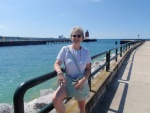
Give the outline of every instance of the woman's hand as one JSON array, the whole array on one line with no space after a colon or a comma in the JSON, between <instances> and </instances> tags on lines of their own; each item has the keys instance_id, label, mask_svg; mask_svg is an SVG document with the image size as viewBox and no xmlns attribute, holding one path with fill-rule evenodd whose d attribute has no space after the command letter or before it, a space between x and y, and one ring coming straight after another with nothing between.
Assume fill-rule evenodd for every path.
<instances>
[{"instance_id":1,"label":"woman's hand","mask_svg":"<svg viewBox=\"0 0 150 113\"><path fill-rule=\"evenodd\" d=\"M85 74L83 78L77 82L75 84L75 88L78 89L82 90L82 89L84 85L84 84L88 78L90 74L91 70L91 63L89 63L88 65L87 63L85 70Z\"/></svg>"},{"instance_id":2,"label":"woman's hand","mask_svg":"<svg viewBox=\"0 0 150 113\"><path fill-rule=\"evenodd\" d=\"M75 88L78 89L82 90L83 87L85 82L86 82L87 79L84 77L82 79L75 83Z\"/></svg>"},{"instance_id":3,"label":"woman's hand","mask_svg":"<svg viewBox=\"0 0 150 113\"><path fill-rule=\"evenodd\" d=\"M63 74L64 73L60 73L56 75L58 75L58 83L60 86L65 85L66 80Z\"/></svg>"}]
</instances>

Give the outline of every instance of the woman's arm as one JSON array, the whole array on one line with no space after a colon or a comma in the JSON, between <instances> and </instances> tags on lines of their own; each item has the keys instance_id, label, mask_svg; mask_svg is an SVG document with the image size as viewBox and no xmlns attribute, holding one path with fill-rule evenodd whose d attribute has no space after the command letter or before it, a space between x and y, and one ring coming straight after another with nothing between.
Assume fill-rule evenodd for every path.
<instances>
[{"instance_id":1,"label":"woman's arm","mask_svg":"<svg viewBox=\"0 0 150 113\"><path fill-rule=\"evenodd\" d=\"M63 63L61 61L57 59L54 65L54 68L57 73L62 72L61 69L60 65Z\"/></svg>"},{"instance_id":2,"label":"woman's arm","mask_svg":"<svg viewBox=\"0 0 150 113\"><path fill-rule=\"evenodd\" d=\"M54 68L57 73L58 77L58 81L61 86L63 83L65 83L65 78L62 71L61 72L61 67L60 67L62 63L61 61L57 59L54 65Z\"/></svg>"},{"instance_id":3,"label":"woman's arm","mask_svg":"<svg viewBox=\"0 0 150 113\"><path fill-rule=\"evenodd\" d=\"M85 74L83 78L85 81L87 80L91 72L91 63L89 63L88 65L87 63L85 70Z\"/></svg>"}]
</instances>

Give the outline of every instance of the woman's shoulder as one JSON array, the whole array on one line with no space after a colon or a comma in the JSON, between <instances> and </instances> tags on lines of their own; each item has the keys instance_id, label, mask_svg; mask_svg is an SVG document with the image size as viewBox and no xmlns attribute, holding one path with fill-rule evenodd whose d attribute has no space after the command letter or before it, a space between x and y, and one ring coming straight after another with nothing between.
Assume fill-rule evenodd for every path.
<instances>
[{"instance_id":1,"label":"woman's shoulder","mask_svg":"<svg viewBox=\"0 0 150 113\"><path fill-rule=\"evenodd\" d=\"M89 50L85 47L82 46L82 50L89 52Z\"/></svg>"},{"instance_id":2,"label":"woman's shoulder","mask_svg":"<svg viewBox=\"0 0 150 113\"><path fill-rule=\"evenodd\" d=\"M67 46L63 46L61 50L64 51L68 51L67 47L68 48L70 49L70 45L65 45Z\"/></svg>"},{"instance_id":3,"label":"woman's shoulder","mask_svg":"<svg viewBox=\"0 0 150 113\"><path fill-rule=\"evenodd\" d=\"M67 46L63 46L62 49L66 49L69 45L65 45Z\"/></svg>"}]
</instances>

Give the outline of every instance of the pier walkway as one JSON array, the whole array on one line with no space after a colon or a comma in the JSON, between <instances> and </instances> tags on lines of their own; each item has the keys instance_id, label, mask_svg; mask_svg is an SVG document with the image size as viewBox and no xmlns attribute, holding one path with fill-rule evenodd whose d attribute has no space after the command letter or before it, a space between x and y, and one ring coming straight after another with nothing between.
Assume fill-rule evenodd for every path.
<instances>
[{"instance_id":1,"label":"pier walkway","mask_svg":"<svg viewBox=\"0 0 150 113\"><path fill-rule=\"evenodd\" d=\"M109 87L105 95L104 96L102 101L99 101L95 108L94 107L93 113L150 113L150 41L148 41L130 53L123 63L122 67L120 69L117 74L117 77L115 77L109 86Z\"/></svg>"}]
</instances>

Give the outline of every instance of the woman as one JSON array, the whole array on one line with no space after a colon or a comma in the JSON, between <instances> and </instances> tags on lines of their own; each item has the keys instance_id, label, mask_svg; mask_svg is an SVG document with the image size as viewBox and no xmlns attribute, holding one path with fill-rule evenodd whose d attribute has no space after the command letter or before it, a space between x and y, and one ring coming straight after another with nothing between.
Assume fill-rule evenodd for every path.
<instances>
[{"instance_id":1,"label":"woman","mask_svg":"<svg viewBox=\"0 0 150 113\"><path fill-rule=\"evenodd\" d=\"M66 113L66 111L65 107L63 103L63 100L68 96L67 93L66 89L67 77L64 76L62 72L60 67L62 63L64 63L67 71L67 75L65 76L68 76L72 78L78 78L79 74L79 71L76 65L75 66L75 62L72 57L73 55L83 75L83 76L79 81L74 84L74 87L77 89L82 91L83 86L87 83L88 85L88 78L90 74L91 68L91 59L89 51L85 48L80 45L84 38L84 33L81 27L76 27L71 31L70 38L73 44L66 46L62 47L57 57L56 61L54 65L54 68L57 73L58 77L58 81L61 85L58 88L54 93L52 100L55 108L58 113ZM85 95L80 97L78 95L73 97L77 100L80 113L85 113L85 108L86 100L89 96L89 87L88 90L88 94ZM71 53L71 54L67 51L69 50Z\"/></svg>"}]
</instances>

